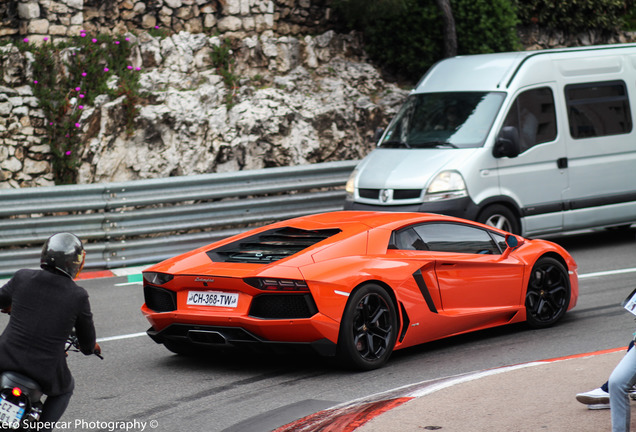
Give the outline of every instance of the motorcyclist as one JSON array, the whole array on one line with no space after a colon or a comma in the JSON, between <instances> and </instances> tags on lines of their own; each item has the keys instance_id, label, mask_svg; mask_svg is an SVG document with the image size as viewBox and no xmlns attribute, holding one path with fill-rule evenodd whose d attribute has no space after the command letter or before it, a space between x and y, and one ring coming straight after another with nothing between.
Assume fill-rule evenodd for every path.
<instances>
[{"instance_id":1,"label":"motorcyclist","mask_svg":"<svg viewBox=\"0 0 636 432\"><path fill-rule=\"evenodd\" d=\"M74 380L66 361L65 344L69 335L75 329L81 352L87 355L102 352L96 341L96 335L88 295L85 289L77 285L74 281L84 265L85 251L80 239L71 233L59 233L50 237L44 244L41 255L40 270L25 269L17 271L14 275L0 290L0 307L2 311L10 313L10 319L0 338L0 371L14 371L25 375L35 380L47 396L40 421L53 424L59 420L68 406L74 387Z\"/></svg>"}]
</instances>

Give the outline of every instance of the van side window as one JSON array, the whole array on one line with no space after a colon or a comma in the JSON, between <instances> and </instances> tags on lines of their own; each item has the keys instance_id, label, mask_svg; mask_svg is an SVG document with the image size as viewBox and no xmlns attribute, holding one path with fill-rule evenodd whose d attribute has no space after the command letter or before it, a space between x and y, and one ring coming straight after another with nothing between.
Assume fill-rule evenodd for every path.
<instances>
[{"instance_id":1,"label":"van side window","mask_svg":"<svg viewBox=\"0 0 636 432\"><path fill-rule=\"evenodd\" d=\"M543 87L526 91L520 94L513 103L508 113L503 126L512 126L516 128L519 133L521 153L538 144L553 141L557 134L555 108L554 99L552 91L549 87Z\"/></svg>"},{"instance_id":2,"label":"van side window","mask_svg":"<svg viewBox=\"0 0 636 432\"><path fill-rule=\"evenodd\" d=\"M568 114L569 125L571 136L576 139L629 133L632 129L631 115L626 86L623 81L609 81L603 82L577 84L565 86L565 92Z\"/></svg>"}]
</instances>

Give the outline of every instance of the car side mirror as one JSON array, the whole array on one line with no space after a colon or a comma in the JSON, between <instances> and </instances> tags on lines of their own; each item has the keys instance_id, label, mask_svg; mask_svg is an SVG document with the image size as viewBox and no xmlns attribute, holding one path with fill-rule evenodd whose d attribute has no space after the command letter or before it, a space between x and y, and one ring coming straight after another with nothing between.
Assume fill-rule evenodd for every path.
<instances>
[{"instance_id":1,"label":"car side mirror","mask_svg":"<svg viewBox=\"0 0 636 432\"><path fill-rule=\"evenodd\" d=\"M505 242L507 247L503 253L501 257L502 260L507 259L510 254L513 250L524 244L524 240L512 234L508 234L505 238Z\"/></svg>"},{"instance_id":2,"label":"car side mirror","mask_svg":"<svg viewBox=\"0 0 636 432\"><path fill-rule=\"evenodd\" d=\"M500 158L504 157L513 158L520 154L520 143L519 132L517 128L513 126L504 126L500 132L495 142L495 145L493 149L493 156L496 158Z\"/></svg>"}]
</instances>

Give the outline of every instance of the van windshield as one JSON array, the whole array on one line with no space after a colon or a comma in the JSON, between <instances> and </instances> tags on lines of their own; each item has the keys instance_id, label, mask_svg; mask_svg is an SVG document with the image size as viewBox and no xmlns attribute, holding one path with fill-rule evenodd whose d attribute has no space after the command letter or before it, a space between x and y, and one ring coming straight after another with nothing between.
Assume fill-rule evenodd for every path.
<instances>
[{"instance_id":1,"label":"van windshield","mask_svg":"<svg viewBox=\"0 0 636 432\"><path fill-rule=\"evenodd\" d=\"M504 99L506 93L500 92L443 92L433 93L414 94L409 96L397 115L393 120L379 145L382 148L469 148L482 146Z\"/></svg>"}]
</instances>

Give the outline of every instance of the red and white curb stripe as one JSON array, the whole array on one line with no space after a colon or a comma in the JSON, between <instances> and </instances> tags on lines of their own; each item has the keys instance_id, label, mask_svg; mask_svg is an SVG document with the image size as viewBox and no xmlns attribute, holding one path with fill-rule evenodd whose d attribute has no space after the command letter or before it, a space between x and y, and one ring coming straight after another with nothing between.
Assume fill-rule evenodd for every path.
<instances>
[{"instance_id":1,"label":"red and white curb stripe","mask_svg":"<svg viewBox=\"0 0 636 432\"><path fill-rule=\"evenodd\" d=\"M412 384L352 401L344 403L316 413L288 424L277 429L272 432L352 432L374 418L388 411L414 399L429 395L443 389L467 382L520 369L538 366L571 359L588 357L620 351L624 351L627 347L611 349L519 364L438 379Z\"/></svg>"}]
</instances>

